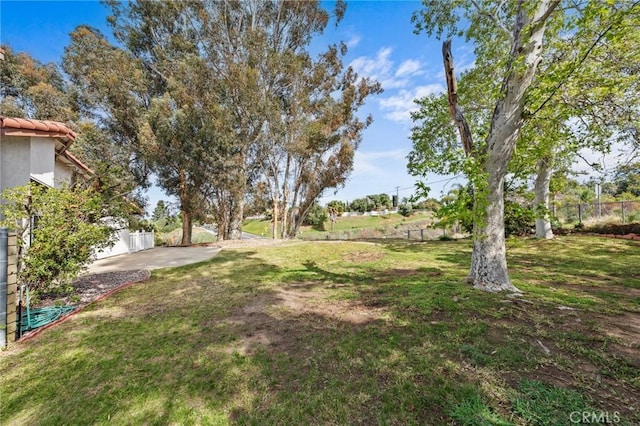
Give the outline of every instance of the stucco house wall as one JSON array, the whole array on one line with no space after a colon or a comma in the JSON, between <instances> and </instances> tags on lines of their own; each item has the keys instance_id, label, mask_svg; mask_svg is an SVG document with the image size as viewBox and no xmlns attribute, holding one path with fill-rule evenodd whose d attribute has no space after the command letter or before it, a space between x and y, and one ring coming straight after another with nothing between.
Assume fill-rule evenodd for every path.
<instances>
[{"instance_id":1,"label":"stucco house wall","mask_svg":"<svg viewBox=\"0 0 640 426\"><path fill-rule=\"evenodd\" d=\"M70 185L73 184L74 170L68 165L64 163L57 158L54 165L54 181L53 183L54 187L59 188L64 184Z\"/></svg>"},{"instance_id":2,"label":"stucco house wall","mask_svg":"<svg viewBox=\"0 0 640 426\"><path fill-rule=\"evenodd\" d=\"M65 184L71 185L78 176L89 177L94 173L68 150L76 137L75 133L65 125L57 122L4 117L0 117L0 191L6 188L26 185L32 180L51 187L60 187ZM118 238L115 246L109 249L96 252L98 258L107 257L153 247L153 238L146 238L143 245L138 244L132 245L131 238L139 235L135 233L131 235L128 230L114 224L113 228Z\"/></svg>"},{"instance_id":3,"label":"stucco house wall","mask_svg":"<svg viewBox=\"0 0 640 426\"><path fill-rule=\"evenodd\" d=\"M26 140L24 145L29 145L30 151L30 174L33 179L48 186L53 187L55 183L55 171L56 153L55 149L56 145L55 141L50 138L37 137L33 136L29 138L28 144Z\"/></svg>"},{"instance_id":4,"label":"stucco house wall","mask_svg":"<svg viewBox=\"0 0 640 426\"><path fill-rule=\"evenodd\" d=\"M0 191L10 187L26 185L32 180L51 187L58 187L64 184L72 184L75 175L91 176L93 172L68 151L68 147L75 140L76 134L63 124L57 122L0 117Z\"/></svg>"},{"instance_id":5,"label":"stucco house wall","mask_svg":"<svg viewBox=\"0 0 640 426\"><path fill-rule=\"evenodd\" d=\"M0 137L0 192L9 187L20 186L28 184L30 179L30 172L29 167L25 167L26 164L30 164L30 144L24 142L24 138L4 135Z\"/></svg>"}]
</instances>

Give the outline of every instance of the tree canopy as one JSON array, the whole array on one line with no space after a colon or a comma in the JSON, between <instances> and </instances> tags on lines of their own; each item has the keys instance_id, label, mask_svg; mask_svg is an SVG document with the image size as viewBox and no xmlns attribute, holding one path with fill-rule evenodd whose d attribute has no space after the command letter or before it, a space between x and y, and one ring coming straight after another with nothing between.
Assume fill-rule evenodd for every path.
<instances>
[{"instance_id":1,"label":"tree canopy","mask_svg":"<svg viewBox=\"0 0 640 426\"><path fill-rule=\"evenodd\" d=\"M131 168L140 170L139 181L145 182L152 171L162 189L180 200L183 229L182 244L189 244L192 221L212 214L218 224L218 239L239 238L246 200L257 185L269 191L275 214L283 210L283 236L294 236L309 209L325 189L339 187L350 173L362 130L370 124L371 116L361 120L355 113L368 96L381 90L379 84L360 78L341 62L347 48L342 44L333 45L314 59L308 52L312 38L321 33L332 19L339 23L345 10L344 2L337 2L332 13L322 8L319 2L246 1L158 2L136 1L128 3L107 1L112 12L109 21L119 46L112 45L96 30L81 26L72 33L72 43L65 52L65 67L78 91L83 94L82 105L100 129L112 136L114 146L126 157Z\"/></svg>"},{"instance_id":2,"label":"tree canopy","mask_svg":"<svg viewBox=\"0 0 640 426\"><path fill-rule=\"evenodd\" d=\"M567 140L567 135L573 135L577 125L569 119L578 116L593 135L596 122L584 117L593 109L582 108L571 110L568 100L576 102L579 76L593 83L593 87L606 88L612 81L605 79L596 80L585 68L587 61L607 58L605 54L598 55L601 45L617 40L628 32L625 28L638 14L638 4L624 1L604 5L597 1L566 2L556 1L513 1L505 2L465 1L445 2L424 0L424 9L413 15L417 30L439 37L464 36L473 43L476 59L473 69L461 77L459 90L449 40L443 44L443 57L448 90L446 96L431 96L420 101L420 110L413 118L420 123L413 132L414 149L409 157L409 167L413 174L419 176L431 171L443 173L465 173L474 190L474 248L469 279L476 287L491 291L516 290L508 279L504 243L504 185L507 174L519 168L527 175L543 173L545 167L550 166L563 145L575 154L579 147L587 146L586 139L577 136ZM549 175L545 174L540 186L548 188ZM626 71L618 66L617 76L624 77ZM626 80L627 86L635 84L632 78Z\"/></svg>"}]
</instances>

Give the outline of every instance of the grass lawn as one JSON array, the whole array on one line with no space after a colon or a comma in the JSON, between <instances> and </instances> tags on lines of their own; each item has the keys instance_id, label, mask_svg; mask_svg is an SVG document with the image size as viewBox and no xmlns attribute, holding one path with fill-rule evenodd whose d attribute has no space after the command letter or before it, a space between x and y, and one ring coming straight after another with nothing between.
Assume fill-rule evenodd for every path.
<instances>
[{"instance_id":1,"label":"grass lawn","mask_svg":"<svg viewBox=\"0 0 640 426\"><path fill-rule=\"evenodd\" d=\"M212 262L154 272L151 280L132 286L88 308L68 321L1 353L0 422L4 425L43 424L217 424L292 425L302 424L567 425L584 415L628 425L640 424L640 245L631 241L586 237L565 237L550 241L509 240L508 255L513 282L527 293L521 299L475 291L463 282L470 256L470 242L299 242L222 251Z\"/></svg>"}]
</instances>

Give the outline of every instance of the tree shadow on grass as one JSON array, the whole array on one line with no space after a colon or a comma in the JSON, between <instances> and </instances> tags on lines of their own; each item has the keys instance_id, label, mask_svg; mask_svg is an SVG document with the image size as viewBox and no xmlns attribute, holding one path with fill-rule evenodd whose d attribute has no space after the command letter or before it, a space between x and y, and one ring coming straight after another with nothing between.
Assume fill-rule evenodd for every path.
<instances>
[{"instance_id":1,"label":"tree shadow on grass","mask_svg":"<svg viewBox=\"0 0 640 426\"><path fill-rule=\"evenodd\" d=\"M88 308L82 313L24 345L5 365L10 373L3 378L16 386L3 385L2 409L8 424L114 423L119 424L181 424L229 422L241 424L300 423L400 423L441 424L448 421L447 413L456 395L479 394L467 372L445 358L431 333L441 325L409 325L392 320L395 307L384 301L368 304L376 296L363 280L357 300L334 300L324 284L352 281L352 274L333 273L310 261L304 264L308 277L320 277L322 282L312 281L293 282L277 287L260 285L262 277L283 272L277 266L258 261L253 251L229 251L206 263L159 272L154 279L125 290ZM376 279L363 268L360 276Z\"/></svg>"},{"instance_id":2,"label":"tree shadow on grass","mask_svg":"<svg viewBox=\"0 0 640 426\"><path fill-rule=\"evenodd\" d=\"M256 251L227 251L198 267L190 266L161 272L156 278L123 291L30 342L4 364L2 410L9 424L57 424L66 423L165 424L230 423L245 424L376 424L448 424L452 408L461 401L478 397L491 402L495 391L506 393L500 371L521 367L526 360L512 357L528 352L519 339L507 340L506 330L488 325L481 309L499 306L501 296L473 292L470 287L454 281L439 267L372 270L368 265L352 264L346 273L309 260L293 273L259 259ZM283 285L266 285L264 280L285 276ZM333 298L345 289L355 293L351 299ZM491 406L500 407L504 401L493 401ZM527 353L528 360L535 363L535 355Z\"/></svg>"},{"instance_id":3,"label":"tree shadow on grass","mask_svg":"<svg viewBox=\"0 0 640 426\"><path fill-rule=\"evenodd\" d=\"M3 393L3 413L14 413L5 417L9 423L74 424L114 423L119 424L190 424L229 420L241 424L268 424L274 422L330 423L373 422L410 423L445 418L442 410L446 403L444 396L431 390L441 380L424 372L443 361L425 359L417 353L410 354L411 362L402 361L411 350L420 351L421 343L406 336L400 328L387 324L380 318L357 322L317 310L317 300L300 295L306 306L296 306L297 301L283 298L281 293L265 291L251 295L236 295L233 305L238 306L221 316L222 305L229 305L214 292L200 295L200 303L212 306L210 310L188 308L190 296L177 306L170 302L156 304L153 309L131 310L126 317L100 318L82 315L60 326L49 338L67 340L56 345L44 339L30 343L20 362L32 365L11 392ZM408 375L404 365L412 364L416 372ZM129 291L122 298L136 296L136 291ZM77 333L73 339L64 339L70 333ZM86 332L78 333L80 327L87 327Z\"/></svg>"}]
</instances>

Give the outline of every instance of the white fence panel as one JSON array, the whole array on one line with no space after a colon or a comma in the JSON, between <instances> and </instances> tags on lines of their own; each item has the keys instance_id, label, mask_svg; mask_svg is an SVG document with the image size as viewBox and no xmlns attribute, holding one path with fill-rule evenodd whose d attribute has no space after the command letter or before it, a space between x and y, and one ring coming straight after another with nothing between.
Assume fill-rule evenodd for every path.
<instances>
[{"instance_id":1,"label":"white fence panel","mask_svg":"<svg viewBox=\"0 0 640 426\"><path fill-rule=\"evenodd\" d=\"M131 253L152 248L154 247L154 232L135 232L130 234L129 243L129 252Z\"/></svg>"},{"instance_id":2,"label":"white fence panel","mask_svg":"<svg viewBox=\"0 0 640 426\"><path fill-rule=\"evenodd\" d=\"M132 253L143 250L154 248L155 244L154 232L136 232L130 233L126 228L116 231L117 238L115 244L113 247L101 250L96 253L96 259L101 259L122 254Z\"/></svg>"},{"instance_id":3,"label":"white fence panel","mask_svg":"<svg viewBox=\"0 0 640 426\"><path fill-rule=\"evenodd\" d=\"M95 255L96 259L101 259L118 255L129 253L129 246L130 234L127 229L120 229L113 232L116 234L116 241L114 246L97 251Z\"/></svg>"},{"instance_id":4,"label":"white fence panel","mask_svg":"<svg viewBox=\"0 0 640 426\"><path fill-rule=\"evenodd\" d=\"M153 231L151 232L147 232L143 233L143 250L154 248L155 240L154 232Z\"/></svg>"}]
</instances>

